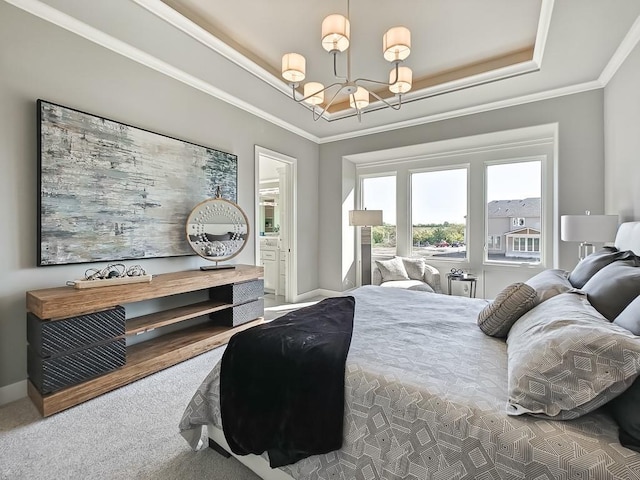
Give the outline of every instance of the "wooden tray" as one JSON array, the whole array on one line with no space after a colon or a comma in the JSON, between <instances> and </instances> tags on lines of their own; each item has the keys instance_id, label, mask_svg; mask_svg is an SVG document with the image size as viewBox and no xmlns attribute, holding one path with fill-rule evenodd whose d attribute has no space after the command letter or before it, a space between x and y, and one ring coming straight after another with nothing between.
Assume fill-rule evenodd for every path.
<instances>
[{"instance_id":1,"label":"wooden tray","mask_svg":"<svg viewBox=\"0 0 640 480\"><path fill-rule=\"evenodd\" d=\"M140 275L142 276L123 277L95 280L74 280L74 288L79 289L85 289L111 286L135 283L149 283L152 279L152 275Z\"/></svg>"}]
</instances>

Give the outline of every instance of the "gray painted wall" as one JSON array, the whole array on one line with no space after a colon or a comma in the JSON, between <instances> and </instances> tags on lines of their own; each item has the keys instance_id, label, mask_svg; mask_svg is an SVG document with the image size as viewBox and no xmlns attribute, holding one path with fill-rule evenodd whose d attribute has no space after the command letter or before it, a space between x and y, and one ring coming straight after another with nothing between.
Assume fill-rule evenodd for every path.
<instances>
[{"instance_id":1,"label":"gray painted wall","mask_svg":"<svg viewBox=\"0 0 640 480\"><path fill-rule=\"evenodd\" d=\"M236 154L239 160L238 202L254 225L254 144L298 158L298 267L298 293L302 294L318 287L317 267L318 251L318 146L313 143L94 44L0 1L0 166L0 216L1 220L0 279L0 388L26 379L26 343L25 290L61 286L68 280L81 278L88 265L36 267L37 184L36 99L40 98L157 132ZM193 256L125 263L140 263L152 274L190 269L207 262ZM255 248L252 241L234 261L253 264Z\"/></svg>"},{"instance_id":2,"label":"gray painted wall","mask_svg":"<svg viewBox=\"0 0 640 480\"><path fill-rule=\"evenodd\" d=\"M605 205L607 214L619 214L621 221L640 220L640 87L640 45L637 45L627 58L605 89L604 100L605 135Z\"/></svg>"},{"instance_id":3,"label":"gray painted wall","mask_svg":"<svg viewBox=\"0 0 640 480\"><path fill-rule=\"evenodd\" d=\"M487 133L553 123L559 123L559 139L557 165L558 173L558 214L578 214L587 209L600 214L604 211L604 184L603 89L587 92L413 127L326 144L320 145L320 193L323 200L320 213L321 228L320 233L320 286L327 289L344 290L354 283L353 272L343 266L344 260L349 254L342 249L342 213L345 192L350 190L343 185L343 156L410 145L414 145ZM559 268L571 269L577 262L577 244L560 242L558 264ZM342 271L350 272L342 278Z\"/></svg>"}]
</instances>

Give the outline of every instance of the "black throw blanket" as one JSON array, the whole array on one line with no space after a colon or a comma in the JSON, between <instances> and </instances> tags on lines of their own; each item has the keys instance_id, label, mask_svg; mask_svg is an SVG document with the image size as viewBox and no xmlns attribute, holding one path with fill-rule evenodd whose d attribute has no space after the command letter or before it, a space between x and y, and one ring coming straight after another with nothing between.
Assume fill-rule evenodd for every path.
<instances>
[{"instance_id":1,"label":"black throw blanket","mask_svg":"<svg viewBox=\"0 0 640 480\"><path fill-rule=\"evenodd\" d=\"M231 450L239 455L268 453L272 468L293 463L312 455L326 453L339 449L342 445L343 425L345 364L352 334L355 299L349 296L326 299L316 304L287 314L271 322L260 325L233 335L222 357L220 379L220 400L223 431Z\"/></svg>"}]
</instances>

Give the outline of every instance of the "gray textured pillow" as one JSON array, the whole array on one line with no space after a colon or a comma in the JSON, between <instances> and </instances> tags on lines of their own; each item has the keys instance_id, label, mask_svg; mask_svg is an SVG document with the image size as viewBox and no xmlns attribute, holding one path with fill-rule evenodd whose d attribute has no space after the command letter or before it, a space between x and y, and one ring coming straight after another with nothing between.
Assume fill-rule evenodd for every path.
<instances>
[{"instance_id":1,"label":"gray textured pillow","mask_svg":"<svg viewBox=\"0 0 640 480\"><path fill-rule=\"evenodd\" d=\"M478 325L483 332L490 336L501 338L506 337L513 324L525 313L535 306L537 302L537 293L532 287L524 283L515 283L508 286L497 295L493 302L489 303L480 313L477 320Z\"/></svg>"},{"instance_id":2,"label":"gray textured pillow","mask_svg":"<svg viewBox=\"0 0 640 480\"><path fill-rule=\"evenodd\" d=\"M635 256L633 259L616 261L604 267L593 276L581 289L587 294L590 303L603 315L609 320L613 321L640 293L640 269L636 264Z\"/></svg>"},{"instance_id":3,"label":"gray textured pillow","mask_svg":"<svg viewBox=\"0 0 640 480\"><path fill-rule=\"evenodd\" d=\"M570 419L578 417L603 405L629 387L640 372L640 340L628 331L609 322L591 306L585 296L572 293L565 293L556 296L535 307L515 322L508 335L508 397L507 414L518 415L527 413L553 417L557 419Z\"/></svg>"},{"instance_id":4,"label":"gray textured pillow","mask_svg":"<svg viewBox=\"0 0 640 480\"><path fill-rule=\"evenodd\" d=\"M569 272L559 269L548 269L539 273L525 282L528 286L529 285L535 289L538 295L538 303L543 302L561 293L567 292L573 288L567 277Z\"/></svg>"},{"instance_id":5,"label":"gray textured pillow","mask_svg":"<svg viewBox=\"0 0 640 480\"><path fill-rule=\"evenodd\" d=\"M623 327L639 337L640 335L640 296L638 296L616 317L613 323Z\"/></svg>"},{"instance_id":6,"label":"gray textured pillow","mask_svg":"<svg viewBox=\"0 0 640 480\"><path fill-rule=\"evenodd\" d=\"M389 260L376 260L375 262L379 269L382 277L383 282L389 281L400 280L409 280L403 261L400 257L396 257Z\"/></svg>"},{"instance_id":7,"label":"gray textured pillow","mask_svg":"<svg viewBox=\"0 0 640 480\"><path fill-rule=\"evenodd\" d=\"M416 258L400 257L403 263L409 279L416 280L423 280L425 271L425 262L424 258Z\"/></svg>"},{"instance_id":8,"label":"gray textured pillow","mask_svg":"<svg viewBox=\"0 0 640 480\"><path fill-rule=\"evenodd\" d=\"M571 272L569 276L569 280L573 287L578 288L582 288L593 275L609 264L617 260L622 260L631 258L634 254L630 251L620 251L615 247L604 247L581 260L575 268Z\"/></svg>"}]
</instances>

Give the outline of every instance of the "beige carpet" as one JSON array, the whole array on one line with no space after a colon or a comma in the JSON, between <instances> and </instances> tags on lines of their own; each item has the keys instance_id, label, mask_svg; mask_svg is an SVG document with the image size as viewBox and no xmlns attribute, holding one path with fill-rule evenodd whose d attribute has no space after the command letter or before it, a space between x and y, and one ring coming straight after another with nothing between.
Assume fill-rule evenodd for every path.
<instances>
[{"instance_id":1,"label":"beige carpet","mask_svg":"<svg viewBox=\"0 0 640 480\"><path fill-rule=\"evenodd\" d=\"M0 479L193 479L254 480L259 478L234 458L226 459L209 448L194 453L178 432L178 425L184 409L198 386L222 354L224 348L220 348L45 419L41 418L29 400L25 399L0 407Z\"/></svg>"},{"instance_id":2,"label":"beige carpet","mask_svg":"<svg viewBox=\"0 0 640 480\"><path fill-rule=\"evenodd\" d=\"M178 425L184 410L196 389L222 355L224 346L124 387L47 418L43 419L28 398L0 407L0 479L14 480L29 479L182 479L255 480L259 478L234 458L227 459L208 448L194 453L178 432ZM320 297L308 302L292 305L270 304L265 310L265 319L270 320L295 309L315 303Z\"/></svg>"}]
</instances>

